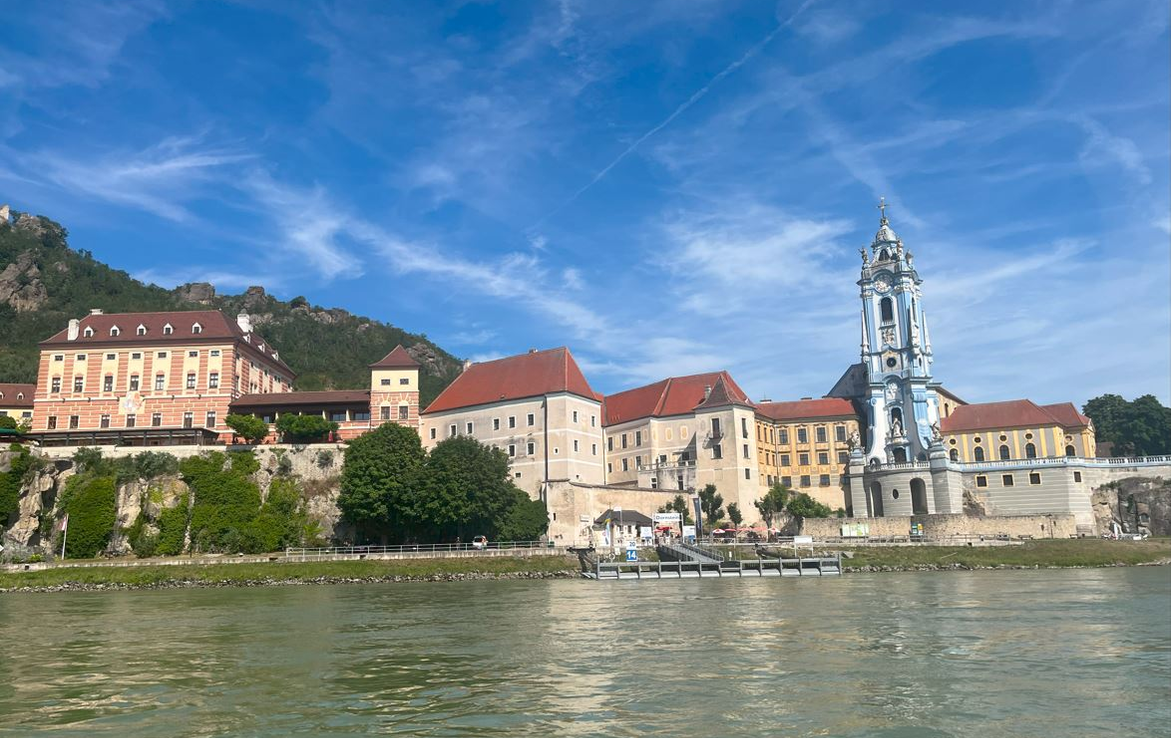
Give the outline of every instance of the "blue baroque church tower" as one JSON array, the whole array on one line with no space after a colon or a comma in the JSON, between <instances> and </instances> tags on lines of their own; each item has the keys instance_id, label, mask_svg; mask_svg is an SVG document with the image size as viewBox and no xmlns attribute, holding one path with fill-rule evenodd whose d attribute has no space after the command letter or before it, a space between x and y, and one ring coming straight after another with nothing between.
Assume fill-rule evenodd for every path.
<instances>
[{"instance_id":1,"label":"blue baroque church tower","mask_svg":"<svg viewBox=\"0 0 1171 738\"><path fill-rule=\"evenodd\" d=\"M921 280L914 266L913 256L890 227L884 201L878 206L882 212L879 228L869 249L860 249L863 263L859 282L862 305L861 317L862 331L861 357L866 379L866 392L860 399L865 408L867 432L864 448L865 462L870 465L927 461L929 448L938 436L939 402L931 370L933 358L930 339L922 303Z\"/></svg>"}]
</instances>

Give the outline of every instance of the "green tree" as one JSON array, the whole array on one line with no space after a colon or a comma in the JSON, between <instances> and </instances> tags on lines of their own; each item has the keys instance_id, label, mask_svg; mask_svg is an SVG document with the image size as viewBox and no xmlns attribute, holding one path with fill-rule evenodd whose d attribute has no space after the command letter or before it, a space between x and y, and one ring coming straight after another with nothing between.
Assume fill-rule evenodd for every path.
<instances>
[{"instance_id":1,"label":"green tree","mask_svg":"<svg viewBox=\"0 0 1171 738\"><path fill-rule=\"evenodd\" d=\"M1129 402L1117 394L1106 394L1087 401L1082 411L1093 420L1097 442L1108 442L1113 444L1112 453L1117 456L1136 455L1160 455L1171 453L1171 408L1164 407L1154 395L1144 395Z\"/></svg>"},{"instance_id":2,"label":"green tree","mask_svg":"<svg viewBox=\"0 0 1171 738\"><path fill-rule=\"evenodd\" d=\"M675 512L680 514L683 525L691 525L692 519L688 502L683 495L676 495L674 499L669 503L661 507L657 512Z\"/></svg>"},{"instance_id":3,"label":"green tree","mask_svg":"<svg viewBox=\"0 0 1171 738\"><path fill-rule=\"evenodd\" d=\"M1123 453L1129 453L1129 449L1125 449L1124 427L1130 404L1120 395L1107 393L1090 400L1083 406L1083 413L1092 419L1095 428L1096 440L1100 442L1109 442L1115 446L1116 452Z\"/></svg>"},{"instance_id":4,"label":"green tree","mask_svg":"<svg viewBox=\"0 0 1171 738\"><path fill-rule=\"evenodd\" d=\"M276 429L281 435L283 441L294 443L306 443L326 440L329 435L338 429L338 423L328 420L318 415L304 415L284 414L279 417L276 423Z\"/></svg>"},{"instance_id":5,"label":"green tree","mask_svg":"<svg viewBox=\"0 0 1171 738\"><path fill-rule=\"evenodd\" d=\"M715 484L707 484L698 494L700 501L700 505L706 525L710 527L717 525L723 515L723 497L718 493Z\"/></svg>"},{"instance_id":6,"label":"green tree","mask_svg":"<svg viewBox=\"0 0 1171 738\"><path fill-rule=\"evenodd\" d=\"M818 502L806 493L801 492L792 496L787 503L786 510L790 515L798 519L813 518L827 518L832 515L832 511L828 506Z\"/></svg>"},{"instance_id":7,"label":"green tree","mask_svg":"<svg viewBox=\"0 0 1171 738\"><path fill-rule=\"evenodd\" d=\"M193 550L205 552L258 552L260 545L255 538L254 522L260 507L260 489L250 477L260 466L250 451L225 453L215 452L185 459L180 464L181 475L194 495L190 519L190 533Z\"/></svg>"},{"instance_id":8,"label":"green tree","mask_svg":"<svg viewBox=\"0 0 1171 738\"><path fill-rule=\"evenodd\" d=\"M435 540L452 540L458 537L463 541L481 533L492 539L501 539L509 515L522 498L528 499L513 483L507 455L503 450L486 445L468 436L461 435L442 440L430 453L425 463L422 487L415 509L419 526L418 533Z\"/></svg>"},{"instance_id":9,"label":"green tree","mask_svg":"<svg viewBox=\"0 0 1171 738\"><path fill-rule=\"evenodd\" d=\"M739 528L743 520L743 516L737 504L736 503L732 503L727 506L727 514L730 521L734 527Z\"/></svg>"},{"instance_id":10,"label":"green tree","mask_svg":"<svg viewBox=\"0 0 1171 738\"><path fill-rule=\"evenodd\" d=\"M393 423L387 423L353 440L346 448L338 504L344 519L353 525L363 540L380 540L386 543L389 538L402 539L414 521L413 505L426 455L418 435L413 429Z\"/></svg>"},{"instance_id":11,"label":"green tree","mask_svg":"<svg viewBox=\"0 0 1171 738\"><path fill-rule=\"evenodd\" d=\"M269 552L281 550L291 546L301 546L310 523L301 503L301 492L294 480L283 478L275 478L272 482L266 499L253 522L253 537L259 552Z\"/></svg>"},{"instance_id":12,"label":"green tree","mask_svg":"<svg viewBox=\"0 0 1171 738\"><path fill-rule=\"evenodd\" d=\"M0 415L0 429L14 430L18 430L18 423L16 419L7 415Z\"/></svg>"},{"instance_id":13,"label":"green tree","mask_svg":"<svg viewBox=\"0 0 1171 738\"><path fill-rule=\"evenodd\" d=\"M255 444L262 442L269 432L269 426L264 420L253 415L243 414L229 414L225 419L225 424L248 443Z\"/></svg>"},{"instance_id":14,"label":"green tree","mask_svg":"<svg viewBox=\"0 0 1171 738\"><path fill-rule=\"evenodd\" d=\"M113 532L116 519L116 493L115 478L111 476L94 476L79 474L68 479L63 496L67 501L64 508L69 517L65 548L67 558L92 558L105 549Z\"/></svg>"},{"instance_id":15,"label":"green tree","mask_svg":"<svg viewBox=\"0 0 1171 738\"><path fill-rule=\"evenodd\" d=\"M539 500L533 500L518 490L519 494L501 523L498 533L500 540L521 541L534 541L540 539L547 531L549 522L548 515L544 503Z\"/></svg>"},{"instance_id":16,"label":"green tree","mask_svg":"<svg viewBox=\"0 0 1171 738\"><path fill-rule=\"evenodd\" d=\"M778 482L773 484L761 499L756 500L754 504L761 516L767 527L772 528L774 522L783 512L792 494L786 486Z\"/></svg>"}]
</instances>

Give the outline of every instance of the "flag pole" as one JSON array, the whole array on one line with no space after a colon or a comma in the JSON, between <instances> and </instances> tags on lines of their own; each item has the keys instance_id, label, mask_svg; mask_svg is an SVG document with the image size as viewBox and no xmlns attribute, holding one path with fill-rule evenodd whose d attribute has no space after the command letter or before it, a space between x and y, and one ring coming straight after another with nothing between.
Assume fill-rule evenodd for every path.
<instances>
[{"instance_id":1,"label":"flag pole","mask_svg":"<svg viewBox=\"0 0 1171 738\"><path fill-rule=\"evenodd\" d=\"M61 551L61 558L65 559L66 542L67 538L68 524L68 514L66 514L63 523L63 537Z\"/></svg>"}]
</instances>

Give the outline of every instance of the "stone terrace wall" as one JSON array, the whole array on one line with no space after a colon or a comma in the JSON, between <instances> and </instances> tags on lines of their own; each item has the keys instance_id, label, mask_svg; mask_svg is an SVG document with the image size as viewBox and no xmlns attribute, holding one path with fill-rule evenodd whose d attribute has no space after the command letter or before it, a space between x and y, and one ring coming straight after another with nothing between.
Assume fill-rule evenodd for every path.
<instances>
[{"instance_id":1,"label":"stone terrace wall","mask_svg":"<svg viewBox=\"0 0 1171 738\"><path fill-rule=\"evenodd\" d=\"M912 523L919 523L923 525L924 536L928 538L943 538L955 536L999 536L1045 538L1067 538L1077 534L1075 515L1069 514L1047 514L1008 516L989 516L979 517L956 514L944 515L898 516L876 518L832 518L803 520L802 533L817 538L837 537L841 535L841 525L846 524L862 523L868 525L870 537L907 536L910 532Z\"/></svg>"}]
</instances>

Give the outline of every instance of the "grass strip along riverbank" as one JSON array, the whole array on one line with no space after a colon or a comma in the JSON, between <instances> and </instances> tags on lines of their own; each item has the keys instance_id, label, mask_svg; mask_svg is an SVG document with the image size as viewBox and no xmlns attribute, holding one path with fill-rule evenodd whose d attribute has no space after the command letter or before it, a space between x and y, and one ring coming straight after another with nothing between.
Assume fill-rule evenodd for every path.
<instances>
[{"instance_id":1,"label":"grass strip along riverbank","mask_svg":"<svg viewBox=\"0 0 1171 738\"><path fill-rule=\"evenodd\" d=\"M0 592L29 591L140 589L180 587L201 587L471 580L488 579L567 578L579 576L579 563L575 556L551 555L547 556L472 558L424 558L401 560L230 563L153 566L147 563L131 567L72 567L23 572L0 573ZM982 547L942 546L832 547L844 551L843 569L848 572L1105 567L1171 563L1171 537L1141 541L1113 541L1098 539L1039 540L1016 546Z\"/></svg>"}]
</instances>

